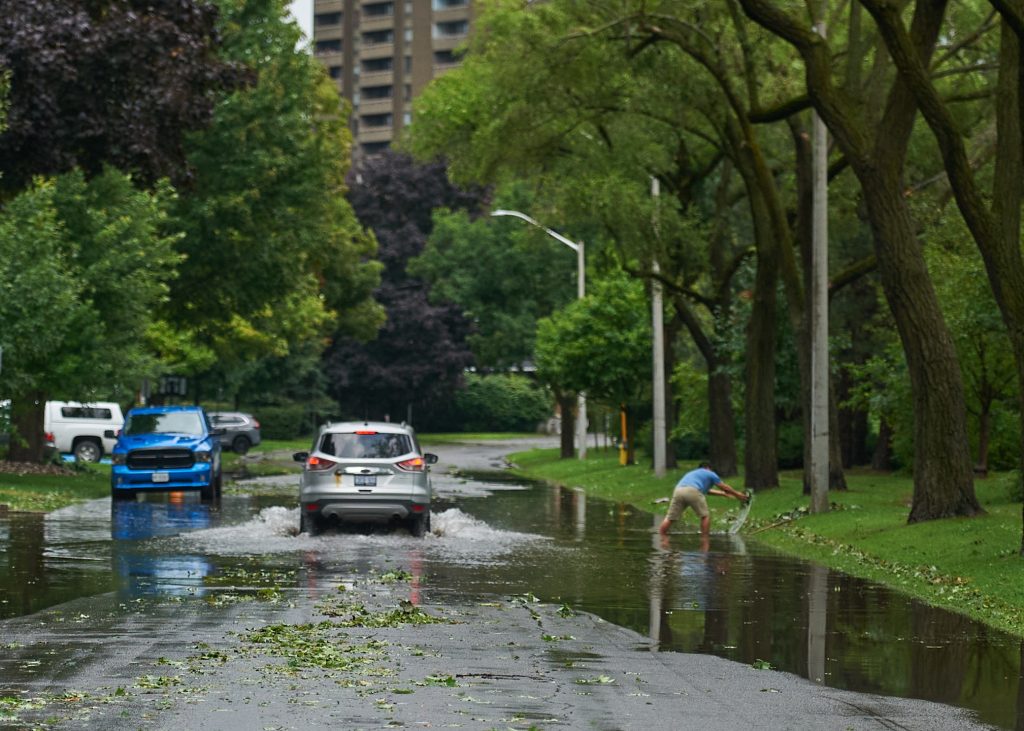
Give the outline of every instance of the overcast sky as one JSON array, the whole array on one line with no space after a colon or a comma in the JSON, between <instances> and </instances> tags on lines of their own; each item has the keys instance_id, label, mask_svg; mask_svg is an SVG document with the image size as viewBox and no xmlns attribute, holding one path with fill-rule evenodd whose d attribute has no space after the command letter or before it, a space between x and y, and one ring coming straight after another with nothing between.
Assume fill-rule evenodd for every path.
<instances>
[{"instance_id":1,"label":"overcast sky","mask_svg":"<svg viewBox=\"0 0 1024 731\"><path fill-rule=\"evenodd\" d=\"M292 0L289 5L290 12L296 19L306 35L307 39L311 39L312 33L313 7L313 0Z\"/></svg>"}]
</instances>

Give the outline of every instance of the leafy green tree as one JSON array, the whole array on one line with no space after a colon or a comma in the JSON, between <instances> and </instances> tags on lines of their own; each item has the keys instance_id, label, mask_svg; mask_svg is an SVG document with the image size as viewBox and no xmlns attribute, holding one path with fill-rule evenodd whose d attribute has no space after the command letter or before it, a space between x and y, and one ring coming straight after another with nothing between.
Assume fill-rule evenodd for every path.
<instances>
[{"instance_id":1,"label":"leafy green tree","mask_svg":"<svg viewBox=\"0 0 1024 731\"><path fill-rule=\"evenodd\" d=\"M0 341L4 348L3 391L12 395L12 417L19 434L9 453L9 459L39 460L42 450L42 403L48 398L127 397L137 379L153 370L154 361L147 347L147 333L157 325L156 314L168 291L167 283L180 259L174 248L177 236L166 233L171 191L164 185L152 193L138 190L129 177L110 168L89 182L79 170L51 180L41 180L9 202L0 214L0 282L0 322L4 323Z\"/></svg>"},{"instance_id":2,"label":"leafy green tree","mask_svg":"<svg viewBox=\"0 0 1024 731\"><path fill-rule=\"evenodd\" d=\"M282 358L307 343L321 342L335 329L369 338L382 323L382 310L370 299L381 267L370 259L376 250L373 237L361 228L344 196L351 139L337 95L319 62L297 48L299 29L286 18L282 0L221 1L222 59L253 70L257 81L218 102L208 128L189 137L187 144L191 178L176 207L176 220L185 234L179 247L186 258L174 283L168 310L171 321L216 355L216 369L204 379L230 384L240 381L230 373L262 357Z\"/></svg>"},{"instance_id":3,"label":"leafy green tree","mask_svg":"<svg viewBox=\"0 0 1024 731\"><path fill-rule=\"evenodd\" d=\"M460 429L466 431L485 431L534 432L537 427L551 416L553 403L550 393L525 375L509 373L488 374L467 374L464 388L457 393L455 399L455 411Z\"/></svg>"},{"instance_id":4,"label":"leafy green tree","mask_svg":"<svg viewBox=\"0 0 1024 731\"><path fill-rule=\"evenodd\" d=\"M503 370L532 362L537 319L550 313L575 297L575 259L569 250L561 251L562 245L544 236L538 237L537 230L525 225L499 226L490 218L471 219L467 213L442 210L435 214L433 231L422 254L410 262L409 272L424 279L431 285L430 297L433 302L449 301L457 304L475 327L467 340L473 351L477 367L486 370Z\"/></svg>"},{"instance_id":5,"label":"leafy green tree","mask_svg":"<svg viewBox=\"0 0 1024 731\"><path fill-rule=\"evenodd\" d=\"M553 315L538 322L536 353L538 370L541 377L565 390L586 392L589 397L630 408L646 390L646 379L636 378L650 363L651 330L648 304L641 284L619 272L593 284L585 298L573 302ZM631 415L627 428L627 440L631 463L633 459L634 420Z\"/></svg>"}]
</instances>

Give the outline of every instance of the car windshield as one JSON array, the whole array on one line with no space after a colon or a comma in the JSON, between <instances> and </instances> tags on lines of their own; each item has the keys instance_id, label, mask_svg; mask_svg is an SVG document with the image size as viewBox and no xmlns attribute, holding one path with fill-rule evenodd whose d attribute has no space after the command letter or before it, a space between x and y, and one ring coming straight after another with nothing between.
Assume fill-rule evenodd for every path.
<instances>
[{"instance_id":1,"label":"car windshield","mask_svg":"<svg viewBox=\"0 0 1024 731\"><path fill-rule=\"evenodd\" d=\"M184 412L150 413L129 414L122 432L127 435L135 435L159 433L196 435L200 435L204 433L202 418L197 412Z\"/></svg>"},{"instance_id":2,"label":"car windshield","mask_svg":"<svg viewBox=\"0 0 1024 731\"><path fill-rule=\"evenodd\" d=\"M319 448L321 452L340 458L357 459L394 458L413 452L412 440L407 434L367 432L365 433L327 433L323 435Z\"/></svg>"}]
</instances>

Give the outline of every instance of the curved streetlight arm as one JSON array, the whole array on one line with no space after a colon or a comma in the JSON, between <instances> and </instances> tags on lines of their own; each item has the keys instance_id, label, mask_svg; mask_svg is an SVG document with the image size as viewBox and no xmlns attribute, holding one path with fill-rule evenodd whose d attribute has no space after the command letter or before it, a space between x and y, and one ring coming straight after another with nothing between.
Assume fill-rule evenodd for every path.
<instances>
[{"instance_id":1,"label":"curved streetlight arm","mask_svg":"<svg viewBox=\"0 0 1024 731\"><path fill-rule=\"evenodd\" d=\"M549 235L575 251L579 251L579 244L574 242L555 231L544 226L528 215L514 210L499 209L491 212L490 216L511 216L519 218L543 230Z\"/></svg>"}]
</instances>

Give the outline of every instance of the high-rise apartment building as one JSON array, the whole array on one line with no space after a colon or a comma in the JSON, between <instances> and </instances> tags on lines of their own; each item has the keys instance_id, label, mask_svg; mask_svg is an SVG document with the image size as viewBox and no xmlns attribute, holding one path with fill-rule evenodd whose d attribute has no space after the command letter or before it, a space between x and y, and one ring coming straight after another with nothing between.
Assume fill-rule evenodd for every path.
<instances>
[{"instance_id":1,"label":"high-rise apartment building","mask_svg":"<svg viewBox=\"0 0 1024 731\"><path fill-rule=\"evenodd\" d=\"M323 63L342 94L353 105L352 125L358 154L371 155L386 148L410 120L412 99L436 76L458 65L454 49L466 40L470 28L471 0L314 0L313 46L315 55Z\"/></svg>"}]
</instances>

